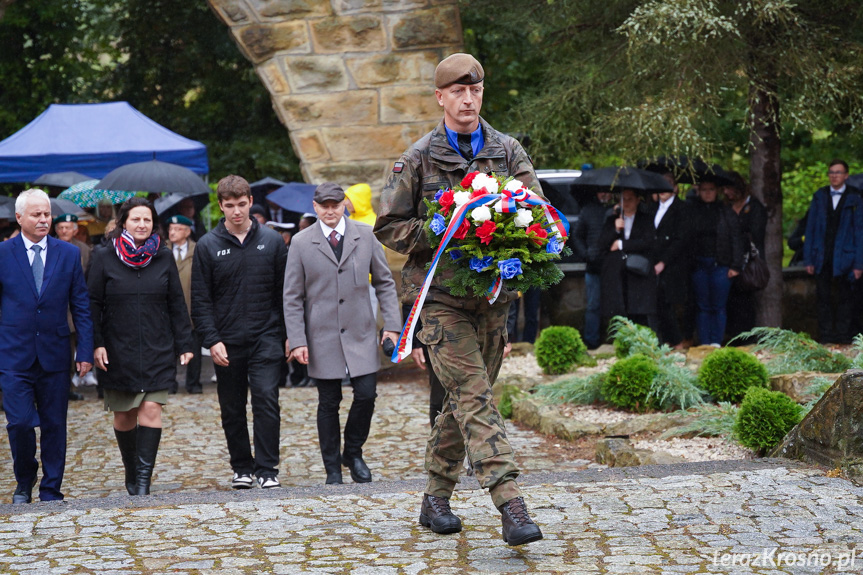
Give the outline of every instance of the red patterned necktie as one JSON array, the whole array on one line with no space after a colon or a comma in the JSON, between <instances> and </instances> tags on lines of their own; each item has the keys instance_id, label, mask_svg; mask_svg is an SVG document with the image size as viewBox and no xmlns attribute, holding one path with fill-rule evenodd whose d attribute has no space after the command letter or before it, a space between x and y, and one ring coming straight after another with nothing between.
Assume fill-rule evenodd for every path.
<instances>
[{"instance_id":1,"label":"red patterned necktie","mask_svg":"<svg viewBox=\"0 0 863 575\"><path fill-rule=\"evenodd\" d=\"M330 245L334 248L338 247L339 241L339 233L334 230L332 230L328 237Z\"/></svg>"}]
</instances>

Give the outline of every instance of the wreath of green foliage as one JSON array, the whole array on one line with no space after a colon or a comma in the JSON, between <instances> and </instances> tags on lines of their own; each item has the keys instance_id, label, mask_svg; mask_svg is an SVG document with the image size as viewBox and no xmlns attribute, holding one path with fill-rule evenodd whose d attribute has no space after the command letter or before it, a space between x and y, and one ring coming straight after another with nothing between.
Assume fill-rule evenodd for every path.
<instances>
[{"instance_id":1,"label":"wreath of green foliage","mask_svg":"<svg viewBox=\"0 0 863 575\"><path fill-rule=\"evenodd\" d=\"M611 404L621 408L636 411L647 411L656 407L655 401L649 399L652 383L659 372L659 368L655 360L643 354L636 354L617 361L609 370L605 378L601 389L603 398Z\"/></svg>"},{"instance_id":2,"label":"wreath of green foliage","mask_svg":"<svg viewBox=\"0 0 863 575\"><path fill-rule=\"evenodd\" d=\"M507 288L524 292L533 287L545 289L560 282L564 275L555 262L563 256L571 255L571 250L565 246L559 254L546 252L547 239L527 234L525 228L514 226L515 213L498 213L488 204L494 222L497 226L489 244L483 244L475 234L478 226L467 216L470 227L464 239L451 239L445 251L438 260L436 273L441 275L443 285L450 289L450 294L461 297L483 297L501 274L497 262L517 257L521 262L522 274L504 281ZM423 198L427 211L425 228L432 250L436 251L445 234L434 234L429 225L435 214L439 214L449 223L456 208L454 204L445 214L437 201ZM493 257L493 265L479 272L470 269L469 263L473 257L480 259L489 256ZM534 223L542 223L544 228L549 228L542 206L531 206L531 211ZM492 173L503 186L514 178L501 178ZM458 185L452 188L454 192L472 190ZM432 267L430 262L425 269Z\"/></svg>"},{"instance_id":3,"label":"wreath of green foliage","mask_svg":"<svg viewBox=\"0 0 863 575\"><path fill-rule=\"evenodd\" d=\"M702 364L698 374L698 385L705 390L717 401L727 401L737 403L742 399L750 387L768 387L768 373L764 365L751 353L732 347L728 347L714 351L708 355Z\"/></svg>"},{"instance_id":4,"label":"wreath of green foliage","mask_svg":"<svg viewBox=\"0 0 863 575\"><path fill-rule=\"evenodd\" d=\"M798 333L788 330L772 327L757 327L736 337L730 341L754 339L756 343L753 347L754 351L767 351L776 354L766 365L769 375L792 373L799 371L815 371L827 373L840 373L852 367L851 360L839 352L833 352L816 342L806 333Z\"/></svg>"},{"instance_id":5,"label":"wreath of green foliage","mask_svg":"<svg viewBox=\"0 0 863 575\"><path fill-rule=\"evenodd\" d=\"M570 326L551 326L541 331L534 344L534 352L537 363L546 374L563 374L571 370L586 353L587 349L578 331Z\"/></svg>"},{"instance_id":6,"label":"wreath of green foliage","mask_svg":"<svg viewBox=\"0 0 863 575\"><path fill-rule=\"evenodd\" d=\"M763 453L778 444L789 431L801 420L803 408L782 392L772 391L758 387L753 387L748 390L741 404L734 427L735 435L743 446Z\"/></svg>"}]
</instances>

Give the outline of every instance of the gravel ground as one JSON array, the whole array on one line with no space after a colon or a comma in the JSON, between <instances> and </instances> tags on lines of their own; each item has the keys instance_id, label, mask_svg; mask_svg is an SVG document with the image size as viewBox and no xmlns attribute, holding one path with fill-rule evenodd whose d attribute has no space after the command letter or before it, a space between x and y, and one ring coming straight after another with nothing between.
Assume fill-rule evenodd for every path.
<instances>
[{"instance_id":1,"label":"gravel ground","mask_svg":"<svg viewBox=\"0 0 863 575\"><path fill-rule=\"evenodd\" d=\"M672 455L679 456L690 462L727 460L754 459L755 453L736 444L725 441L719 438L707 438L699 437L690 439L674 438L666 440L636 440L631 442L635 449L648 449L654 451L664 451Z\"/></svg>"}]
</instances>

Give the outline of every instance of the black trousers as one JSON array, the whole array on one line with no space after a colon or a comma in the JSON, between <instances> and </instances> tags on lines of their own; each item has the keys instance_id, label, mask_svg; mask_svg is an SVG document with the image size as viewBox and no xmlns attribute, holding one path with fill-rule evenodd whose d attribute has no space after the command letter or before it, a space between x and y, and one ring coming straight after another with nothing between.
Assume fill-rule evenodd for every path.
<instances>
[{"instance_id":1,"label":"black trousers","mask_svg":"<svg viewBox=\"0 0 863 575\"><path fill-rule=\"evenodd\" d=\"M202 347L200 339L196 332L193 329L192 336L194 355L186 367L185 383L185 387L187 391L194 388L201 388L201 383L200 379L202 362L201 347Z\"/></svg>"},{"instance_id":2,"label":"black trousers","mask_svg":"<svg viewBox=\"0 0 863 575\"><path fill-rule=\"evenodd\" d=\"M339 405L342 399L341 379L315 379L319 397L317 413L317 423L320 447L324 466L328 473L341 470ZM351 377L350 382L353 389L353 401L349 411L344 431L344 454L345 458L362 456L362 448L368 437L376 399L376 372L366 375Z\"/></svg>"},{"instance_id":3,"label":"black trousers","mask_svg":"<svg viewBox=\"0 0 863 575\"><path fill-rule=\"evenodd\" d=\"M832 266L825 265L823 271L816 275L816 288L817 310L819 333L819 341L823 343L850 343L852 336L851 332L852 314L854 308L853 293L854 283L845 276L832 276L832 270L825 269Z\"/></svg>"},{"instance_id":4,"label":"black trousers","mask_svg":"<svg viewBox=\"0 0 863 575\"><path fill-rule=\"evenodd\" d=\"M661 343L665 343L671 346L675 346L680 343L683 339L681 332L679 317L686 313L682 309L685 305L685 303L674 301L669 298L664 283L660 281L658 284L657 295L657 311L658 335Z\"/></svg>"},{"instance_id":5,"label":"black trousers","mask_svg":"<svg viewBox=\"0 0 863 575\"><path fill-rule=\"evenodd\" d=\"M278 398L278 384L284 359L282 346L280 358L278 352L279 342L264 338L247 346L226 345L229 363L227 367L214 365L217 378L217 390L221 412L222 426L226 437L232 470L237 473L265 476L278 474L280 420ZM251 393L253 425L254 457L250 445L246 413L247 396Z\"/></svg>"}]
</instances>

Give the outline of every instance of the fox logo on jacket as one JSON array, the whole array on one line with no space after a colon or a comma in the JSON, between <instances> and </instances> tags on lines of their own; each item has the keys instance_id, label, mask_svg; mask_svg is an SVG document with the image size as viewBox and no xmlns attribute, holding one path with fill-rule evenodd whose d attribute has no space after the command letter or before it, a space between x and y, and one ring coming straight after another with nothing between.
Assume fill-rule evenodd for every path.
<instances>
[{"instance_id":1,"label":"fox logo on jacket","mask_svg":"<svg viewBox=\"0 0 863 575\"><path fill-rule=\"evenodd\" d=\"M225 255L227 255L231 253L231 250L229 249L223 249L225 250L220 250L216 252L216 256L219 257Z\"/></svg>"}]
</instances>

